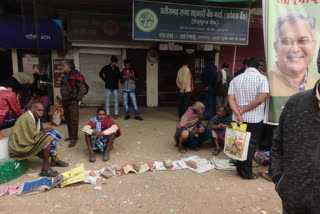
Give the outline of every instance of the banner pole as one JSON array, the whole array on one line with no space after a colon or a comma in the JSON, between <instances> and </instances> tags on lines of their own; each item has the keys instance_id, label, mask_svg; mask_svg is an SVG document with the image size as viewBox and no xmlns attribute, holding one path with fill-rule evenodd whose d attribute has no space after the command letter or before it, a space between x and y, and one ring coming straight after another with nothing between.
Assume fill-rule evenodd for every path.
<instances>
[{"instance_id":1,"label":"banner pole","mask_svg":"<svg viewBox=\"0 0 320 214\"><path fill-rule=\"evenodd\" d=\"M233 63L232 77L233 75L234 77L235 66L235 62L237 50L237 45L235 45L234 50Z\"/></svg>"}]
</instances>

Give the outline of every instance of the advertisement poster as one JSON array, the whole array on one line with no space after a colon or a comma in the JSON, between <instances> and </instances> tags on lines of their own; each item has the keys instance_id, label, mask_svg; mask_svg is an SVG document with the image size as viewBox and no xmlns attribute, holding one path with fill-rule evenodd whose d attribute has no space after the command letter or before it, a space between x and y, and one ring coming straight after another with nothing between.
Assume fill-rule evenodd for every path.
<instances>
[{"instance_id":1,"label":"advertisement poster","mask_svg":"<svg viewBox=\"0 0 320 214\"><path fill-rule=\"evenodd\" d=\"M270 96L267 103L266 118L266 123L277 125L279 121L280 114L290 96L314 88L315 84L319 78L319 69L317 64L320 38L319 32L320 26L320 1L316 0L274 0L270 1L264 0L263 5L265 38L268 74L268 78L270 89Z\"/></svg>"},{"instance_id":2,"label":"advertisement poster","mask_svg":"<svg viewBox=\"0 0 320 214\"><path fill-rule=\"evenodd\" d=\"M174 41L198 43L212 43L246 45L248 44L248 34L250 14L249 9L245 9L218 7L179 4L159 2L137 1L133 1L133 15L132 20L133 40L167 41Z\"/></svg>"},{"instance_id":3,"label":"advertisement poster","mask_svg":"<svg viewBox=\"0 0 320 214\"><path fill-rule=\"evenodd\" d=\"M60 86L61 81L64 74L63 67L63 63L65 59L54 59L53 61L54 77L54 86L57 88L61 87Z\"/></svg>"}]
</instances>

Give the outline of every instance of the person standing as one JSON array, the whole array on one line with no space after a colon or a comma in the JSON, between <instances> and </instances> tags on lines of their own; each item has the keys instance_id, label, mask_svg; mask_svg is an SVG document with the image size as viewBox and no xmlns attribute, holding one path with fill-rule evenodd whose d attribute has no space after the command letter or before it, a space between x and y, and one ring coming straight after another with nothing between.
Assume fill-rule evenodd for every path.
<instances>
[{"instance_id":1,"label":"person standing","mask_svg":"<svg viewBox=\"0 0 320 214\"><path fill-rule=\"evenodd\" d=\"M130 64L130 60L126 59L124 61L124 65L125 67L121 73L121 80L123 92L123 104L125 108L125 115L126 113L125 120L131 119L130 118L130 113L129 108L128 97L130 97L134 109L135 119L138 120L142 120L144 119L139 116L138 106L137 106L135 90L136 86L135 85L135 73Z\"/></svg>"},{"instance_id":2,"label":"person standing","mask_svg":"<svg viewBox=\"0 0 320 214\"><path fill-rule=\"evenodd\" d=\"M176 80L176 84L179 89L178 109L179 118L183 115L191 104L191 96L194 90L194 87L192 74L189 68L189 61L187 58L183 66L179 69Z\"/></svg>"},{"instance_id":3,"label":"person standing","mask_svg":"<svg viewBox=\"0 0 320 214\"><path fill-rule=\"evenodd\" d=\"M119 81L121 77L121 74L119 68L115 65L117 65L118 59L115 55L111 56L111 63L108 65L104 66L101 70L99 74L100 78L105 82L105 101L107 116L110 117L110 97L111 93L113 95L114 105L114 119L118 118L119 107L118 100L118 93Z\"/></svg>"},{"instance_id":4,"label":"person standing","mask_svg":"<svg viewBox=\"0 0 320 214\"><path fill-rule=\"evenodd\" d=\"M266 72L264 71L265 63L264 62L261 58L259 64L259 69L258 69L261 74L264 74Z\"/></svg>"},{"instance_id":5,"label":"person standing","mask_svg":"<svg viewBox=\"0 0 320 214\"><path fill-rule=\"evenodd\" d=\"M234 77L236 77L244 73L247 68L248 68L247 63L248 63L248 59L244 59L242 63L243 65L240 70L237 71L234 75Z\"/></svg>"},{"instance_id":6,"label":"person standing","mask_svg":"<svg viewBox=\"0 0 320 214\"><path fill-rule=\"evenodd\" d=\"M217 71L218 69L216 65L214 63L214 58L210 57L208 60L206 65L202 72L201 79L205 92L205 98L204 102L205 106L204 119L206 120L211 119L214 115L216 111L215 97L214 92L213 84L217 75Z\"/></svg>"},{"instance_id":7,"label":"person standing","mask_svg":"<svg viewBox=\"0 0 320 214\"><path fill-rule=\"evenodd\" d=\"M65 120L67 124L69 137L64 140L70 141L68 147L72 147L76 145L76 141L78 138L79 114L79 109L78 104L81 99L88 93L89 88L83 76L79 71L75 69L74 60L64 60L63 67L65 74L62 79L60 91L62 98L63 107L65 115Z\"/></svg>"},{"instance_id":8,"label":"person standing","mask_svg":"<svg viewBox=\"0 0 320 214\"><path fill-rule=\"evenodd\" d=\"M269 104L267 111L266 121L274 124L271 128L273 134L279 121L280 115L289 97L297 93L312 89L320 77L312 70L310 65L315 58L316 44L316 19L301 11L290 11L278 17L274 25L275 39L274 44L274 48L277 60L272 69L268 70L268 77L270 89ZM273 160L271 151L270 156L270 163L268 173L260 172L261 176L268 180L273 176L271 165Z\"/></svg>"},{"instance_id":9,"label":"person standing","mask_svg":"<svg viewBox=\"0 0 320 214\"><path fill-rule=\"evenodd\" d=\"M315 214L319 213L320 205L319 191L320 183L320 161L319 157L320 151L320 136L319 132L320 122L320 84L318 80L313 89L298 93L290 97L283 109L280 116L278 127L273 140L272 155L272 168L273 174L272 179L276 186L276 190L282 201L284 214Z\"/></svg>"},{"instance_id":10,"label":"person standing","mask_svg":"<svg viewBox=\"0 0 320 214\"><path fill-rule=\"evenodd\" d=\"M224 106L227 106L228 101L227 100L228 90L230 82L232 78L229 72L228 73L229 64L225 63L222 65L222 69L217 73L216 81L214 83L214 93L216 96L216 109L219 109Z\"/></svg>"},{"instance_id":11,"label":"person standing","mask_svg":"<svg viewBox=\"0 0 320 214\"><path fill-rule=\"evenodd\" d=\"M236 163L237 173L244 179L254 179L259 177L254 173L252 173L252 162L254 154L256 151L256 147L258 143L261 138L263 131L263 124L265 105L265 101L268 95L269 91L269 87L267 78L258 71L259 65L259 60L255 58L250 58L248 62L248 67L244 73L236 77L231 81L230 86L228 92L228 101L231 108L233 112L233 121L237 121L237 124L242 124L244 121L247 125L247 131L251 132L251 136L248 149L247 160L243 161L237 161Z\"/></svg>"}]
</instances>

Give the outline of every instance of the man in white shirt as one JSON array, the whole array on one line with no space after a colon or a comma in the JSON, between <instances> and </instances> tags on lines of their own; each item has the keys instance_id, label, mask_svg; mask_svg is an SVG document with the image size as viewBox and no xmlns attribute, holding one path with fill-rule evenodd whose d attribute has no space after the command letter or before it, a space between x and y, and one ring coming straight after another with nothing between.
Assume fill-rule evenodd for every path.
<instances>
[{"instance_id":1,"label":"man in white shirt","mask_svg":"<svg viewBox=\"0 0 320 214\"><path fill-rule=\"evenodd\" d=\"M246 123L247 125L247 131L251 133L251 137L246 161L236 161L237 172L241 177L245 179L249 179L258 178L256 174L252 173L252 162L254 154L256 150L256 146L261 138L263 130L263 123L265 107L265 101L268 95L269 91L269 87L267 78L258 71L259 65L259 60L255 58L250 58L248 62L248 67L244 73L236 77L231 81L230 86L228 92L228 99L229 105L233 112L233 121L235 121L239 124Z\"/></svg>"},{"instance_id":2,"label":"man in white shirt","mask_svg":"<svg viewBox=\"0 0 320 214\"><path fill-rule=\"evenodd\" d=\"M109 152L113 145L114 139L121 136L121 132L120 128L117 123L113 121L106 116L106 110L103 108L99 108L97 111L97 115L93 118L84 126L82 130L85 134L85 138L87 143L90 155L89 160L91 162L95 162L95 158L94 151L98 151L103 152L103 161L109 161Z\"/></svg>"}]
</instances>

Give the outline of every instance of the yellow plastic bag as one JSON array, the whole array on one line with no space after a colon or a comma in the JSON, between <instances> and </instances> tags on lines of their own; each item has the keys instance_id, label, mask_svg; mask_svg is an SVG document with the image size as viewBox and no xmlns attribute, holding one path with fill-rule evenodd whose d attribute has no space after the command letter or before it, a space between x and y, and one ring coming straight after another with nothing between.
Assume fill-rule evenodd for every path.
<instances>
[{"instance_id":1,"label":"yellow plastic bag","mask_svg":"<svg viewBox=\"0 0 320 214\"><path fill-rule=\"evenodd\" d=\"M84 166L83 164L79 166L63 173L62 174L64 177L63 181L60 186L61 187L63 187L71 184L80 182L85 180L85 171Z\"/></svg>"},{"instance_id":2,"label":"yellow plastic bag","mask_svg":"<svg viewBox=\"0 0 320 214\"><path fill-rule=\"evenodd\" d=\"M236 122L232 122L231 125L232 128L236 130L246 132L247 126L247 124L244 124L244 123L239 126L238 126Z\"/></svg>"}]
</instances>

